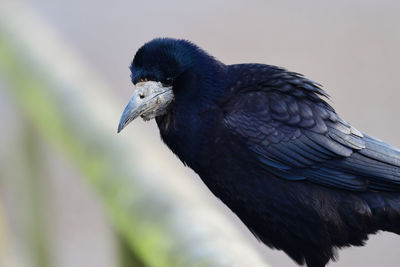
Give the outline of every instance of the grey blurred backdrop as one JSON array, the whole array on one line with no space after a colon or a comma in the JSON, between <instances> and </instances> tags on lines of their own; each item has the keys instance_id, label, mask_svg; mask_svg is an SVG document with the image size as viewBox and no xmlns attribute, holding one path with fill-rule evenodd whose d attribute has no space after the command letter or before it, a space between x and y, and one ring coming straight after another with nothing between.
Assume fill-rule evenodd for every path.
<instances>
[{"instance_id":1,"label":"grey blurred backdrop","mask_svg":"<svg viewBox=\"0 0 400 267\"><path fill-rule=\"evenodd\" d=\"M176 0L162 1L36 0L30 1L21 1L31 7L46 21L62 35L66 43L78 52L81 58L115 91L111 92L121 102L121 112L133 89L130 83L128 66L136 50L145 42L156 37L168 37L183 38L193 41L226 64L256 62L278 65L300 73L322 84L330 95L335 108L344 118L360 130L400 147L400 86L398 81L400 68L400 1L305 0L301 1L180 1ZM55 266L60 267L86 266L106 267L117 266L117 240L96 194L83 182L73 168L51 149L45 149L41 152L46 160L51 162L45 170L49 178L44 181L40 190L44 199L50 203L46 218L41 219L50 238ZM18 202L24 200L19 196L11 195L12 179L18 168L9 164L9 143L19 132L20 123L15 117L18 112L6 90L6 85L0 75L0 110L1 126L0 157L1 177L0 200L4 202L5 213L11 223L10 236L17 236L24 233L23 219L29 211L18 211ZM369 267L375 266L398 267L400 260L400 237L385 232L371 237L366 247L345 249L339 253L339 262L328 265L340 267L360 266ZM297 266L283 253L268 248L259 243L231 212L209 193L210 200L229 216L252 242L254 248L261 251L271 266ZM140 142L153 142L158 139L158 131L154 122L145 123L137 121L121 134L128 135L140 127L147 127L149 138ZM197 184L198 190L208 191L196 175L188 171L188 179ZM164 145L159 140L159 150L165 150ZM178 168L185 168L176 158ZM20 255L21 261L30 257ZM29 262L20 266L31 266ZM116 126L119 118L115 118Z\"/></svg>"}]
</instances>

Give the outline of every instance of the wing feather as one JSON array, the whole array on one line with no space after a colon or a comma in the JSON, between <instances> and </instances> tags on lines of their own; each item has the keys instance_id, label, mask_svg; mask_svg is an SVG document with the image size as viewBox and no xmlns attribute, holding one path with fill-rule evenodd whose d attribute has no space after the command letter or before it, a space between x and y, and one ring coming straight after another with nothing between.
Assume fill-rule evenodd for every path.
<instances>
[{"instance_id":1,"label":"wing feather","mask_svg":"<svg viewBox=\"0 0 400 267\"><path fill-rule=\"evenodd\" d=\"M327 96L320 86L296 73L288 72L282 69L276 68L272 70L264 65L252 66L251 71L242 71L242 79L239 83L233 84L231 90L232 94L222 107L224 111L223 124L226 131L226 138L234 138L242 143L259 165L268 172L284 179L296 181L306 180L326 186L355 191L375 190L382 191L400 191L400 150L372 137L363 134L339 117L330 105L322 98ZM254 73L257 73L257 79L252 79Z\"/></svg>"}]
</instances>

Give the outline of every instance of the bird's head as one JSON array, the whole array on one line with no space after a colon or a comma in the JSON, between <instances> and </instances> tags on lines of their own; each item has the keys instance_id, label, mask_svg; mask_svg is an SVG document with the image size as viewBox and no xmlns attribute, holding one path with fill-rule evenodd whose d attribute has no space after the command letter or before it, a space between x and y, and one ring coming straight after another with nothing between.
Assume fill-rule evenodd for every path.
<instances>
[{"instance_id":1,"label":"bird's head","mask_svg":"<svg viewBox=\"0 0 400 267\"><path fill-rule=\"evenodd\" d=\"M200 82L201 76L200 74L209 63L217 61L190 41L167 38L157 38L143 45L136 53L130 67L131 73L131 79L134 85L134 91L121 117L118 129L118 133L132 121L139 116L145 120L149 120L157 117L166 114L176 99L177 95L195 94L195 84Z\"/></svg>"}]
</instances>

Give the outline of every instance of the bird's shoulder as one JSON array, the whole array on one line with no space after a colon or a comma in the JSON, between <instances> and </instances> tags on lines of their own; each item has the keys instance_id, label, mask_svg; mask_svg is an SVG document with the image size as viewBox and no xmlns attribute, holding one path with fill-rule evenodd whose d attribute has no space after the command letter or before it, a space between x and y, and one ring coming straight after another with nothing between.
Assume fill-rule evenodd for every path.
<instances>
[{"instance_id":1,"label":"bird's shoulder","mask_svg":"<svg viewBox=\"0 0 400 267\"><path fill-rule=\"evenodd\" d=\"M293 72L277 66L262 64L237 64L228 66L228 85L230 92L235 92L249 90L269 91L273 90L300 97L310 96L315 100L319 100L319 97L314 97L313 95L328 97L328 95L321 87L321 85L305 77L299 73Z\"/></svg>"},{"instance_id":2,"label":"bird's shoulder","mask_svg":"<svg viewBox=\"0 0 400 267\"><path fill-rule=\"evenodd\" d=\"M306 129L319 134L326 134L330 127L341 129L347 133L353 131L355 134L362 135L338 116L333 108L328 104L327 100L328 96L319 84L308 79L299 73L291 72L275 66L259 64L239 64L230 66L230 76L227 88L227 92L220 103L224 116L224 120L228 127L235 127L256 126L257 122L265 126L267 124L275 129L275 135L279 131L287 136L298 134L300 129ZM250 124L244 124L245 120Z\"/></svg>"}]
</instances>

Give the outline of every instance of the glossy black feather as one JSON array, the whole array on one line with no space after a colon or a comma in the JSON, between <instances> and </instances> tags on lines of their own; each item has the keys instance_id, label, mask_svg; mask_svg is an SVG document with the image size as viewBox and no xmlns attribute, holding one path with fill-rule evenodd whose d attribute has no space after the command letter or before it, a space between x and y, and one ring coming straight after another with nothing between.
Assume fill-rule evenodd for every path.
<instances>
[{"instance_id":1,"label":"glossy black feather","mask_svg":"<svg viewBox=\"0 0 400 267\"><path fill-rule=\"evenodd\" d=\"M156 39L142 47L136 55L131 68L134 83L144 75L161 80L167 75L175 77L173 87L175 99L167 114L156 118L162 139L181 160L199 174L210 190L230 208L262 242L271 247L283 250L300 265L306 263L309 267L321 267L334 257L336 248L354 245L363 245L369 234L384 230L400 234L400 150L360 132L343 120L325 100L328 96L318 84L296 73L274 66L259 64L224 65L194 45L186 41L170 39Z\"/></svg>"},{"instance_id":2,"label":"glossy black feather","mask_svg":"<svg viewBox=\"0 0 400 267\"><path fill-rule=\"evenodd\" d=\"M227 130L224 134L238 137L239 142L243 142L254 154L261 164L277 169L272 172L281 178L298 180L302 178L322 185L337 187L343 189L361 191L380 188L387 191L399 191L400 171L400 151L371 137L366 137L335 114L332 108L322 98L316 98L317 95L325 95L317 85L307 80L301 82L303 78L284 70L278 70L282 75L265 76L264 80L259 76L252 86L256 88L260 82L264 85L257 92L249 91L251 85L247 83L245 87L239 86L232 92L233 96L221 107L225 110L224 123ZM256 76L263 72L267 72L270 67L265 65L241 65L248 79L253 80L251 73ZM278 83L274 79L286 81L291 85L285 87L283 92L278 88L272 86ZM284 173L280 174L278 169L285 169ZM373 172L369 166L374 165ZM295 94L296 90L303 92ZM233 69L240 68L233 65Z\"/></svg>"}]
</instances>

